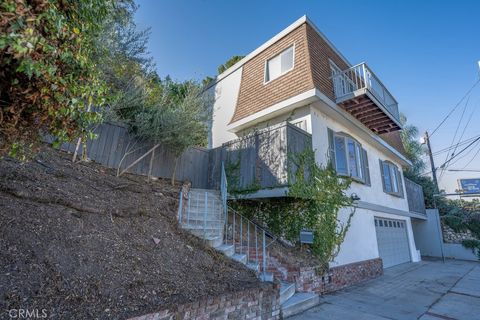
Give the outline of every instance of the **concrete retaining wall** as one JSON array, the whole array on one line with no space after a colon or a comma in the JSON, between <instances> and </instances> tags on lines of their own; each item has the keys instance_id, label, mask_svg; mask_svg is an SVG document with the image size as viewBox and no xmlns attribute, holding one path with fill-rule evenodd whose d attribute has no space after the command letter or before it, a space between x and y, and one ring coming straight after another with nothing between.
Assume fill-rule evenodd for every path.
<instances>
[{"instance_id":1,"label":"concrete retaining wall","mask_svg":"<svg viewBox=\"0 0 480 320\"><path fill-rule=\"evenodd\" d=\"M443 239L440 222L439 214L437 209L427 209L427 220L422 220L412 219L412 224L415 241L417 247L420 251L422 256L437 257L441 257L465 260L478 261L478 258L472 250L465 248L460 244L456 243L443 243Z\"/></svg>"}]
</instances>

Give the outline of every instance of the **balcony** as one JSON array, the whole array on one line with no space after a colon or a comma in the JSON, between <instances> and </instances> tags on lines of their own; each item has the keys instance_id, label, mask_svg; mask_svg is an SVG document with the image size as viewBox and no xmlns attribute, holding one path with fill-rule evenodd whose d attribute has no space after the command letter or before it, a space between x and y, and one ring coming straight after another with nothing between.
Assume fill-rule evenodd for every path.
<instances>
[{"instance_id":1,"label":"balcony","mask_svg":"<svg viewBox=\"0 0 480 320\"><path fill-rule=\"evenodd\" d=\"M334 91L337 104L361 122L371 130L377 134L381 134L396 131L401 129L400 117L398 109L398 103L378 78L368 67L364 62L343 71L338 72L332 76Z\"/></svg>"},{"instance_id":2,"label":"balcony","mask_svg":"<svg viewBox=\"0 0 480 320\"><path fill-rule=\"evenodd\" d=\"M312 148L311 134L288 122L284 122L254 132L245 136L228 142L217 148L211 150L209 174L211 178L210 182L213 188L219 187L215 185L219 178L221 163L224 163L228 182L229 192L245 198L260 198L285 197L289 186L293 183L294 175L297 169L291 157L304 152L306 148Z\"/></svg>"}]
</instances>

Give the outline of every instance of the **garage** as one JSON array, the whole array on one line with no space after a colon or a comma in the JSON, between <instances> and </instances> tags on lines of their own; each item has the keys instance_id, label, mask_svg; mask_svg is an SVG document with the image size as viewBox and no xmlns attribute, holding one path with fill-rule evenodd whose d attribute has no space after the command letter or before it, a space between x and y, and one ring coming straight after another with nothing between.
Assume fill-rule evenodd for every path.
<instances>
[{"instance_id":1,"label":"garage","mask_svg":"<svg viewBox=\"0 0 480 320\"><path fill-rule=\"evenodd\" d=\"M380 258L382 258L384 268L386 268L411 261L410 250L409 245L406 225L405 221L378 217L375 217L375 223L376 235Z\"/></svg>"}]
</instances>

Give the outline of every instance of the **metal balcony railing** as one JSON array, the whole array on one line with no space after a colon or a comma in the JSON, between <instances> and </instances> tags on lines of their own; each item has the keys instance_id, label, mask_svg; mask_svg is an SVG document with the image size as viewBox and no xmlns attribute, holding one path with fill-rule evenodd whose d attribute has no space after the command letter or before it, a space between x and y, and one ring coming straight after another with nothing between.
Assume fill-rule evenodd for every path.
<instances>
[{"instance_id":1,"label":"metal balcony railing","mask_svg":"<svg viewBox=\"0 0 480 320\"><path fill-rule=\"evenodd\" d=\"M383 107L395 120L400 121L400 117L397 102L392 95L373 72L365 63L361 63L343 71L337 73L332 76L334 91L337 103L339 103L354 97L358 91L368 91Z\"/></svg>"}]
</instances>

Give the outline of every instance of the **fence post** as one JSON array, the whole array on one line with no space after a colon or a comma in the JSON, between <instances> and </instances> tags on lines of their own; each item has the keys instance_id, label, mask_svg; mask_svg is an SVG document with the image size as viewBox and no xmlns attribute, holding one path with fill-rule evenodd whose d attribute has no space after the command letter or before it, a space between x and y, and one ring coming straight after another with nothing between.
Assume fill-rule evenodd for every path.
<instances>
[{"instance_id":1,"label":"fence post","mask_svg":"<svg viewBox=\"0 0 480 320\"><path fill-rule=\"evenodd\" d=\"M190 219L189 220L190 216L190 193L189 191L188 198L188 206L187 211L188 209L187 214L187 225L189 225Z\"/></svg>"},{"instance_id":2,"label":"fence post","mask_svg":"<svg viewBox=\"0 0 480 320\"><path fill-rule=\"evenodd\" d=\"M263 237L262 252L263 258L262 256L263 264L263 278L265 281L266 277L266 243L265 236L265 232L263 229Z\"/></svg>"},{"instance_id":3,"label":"fence post","mask_svg":"<svg viewBox=\"0 0 480 320\"><path fill-rule=\"evenodd\" d=\"M205 200L204 217L204 240L206 240L206 232L207 218L208 202L208 194L209 193L205 192Z\"/></svg>"},{"instance_id":4,"label":"fence post","mask_svg":"<svg viewBox=\"0 0 480 320\"><path fill-rule=\"evenodd\" d=\"M182 212L183 210L182 205L183 195L183 191L180 191L180 197L178 213L178 219L180 223L181 225L182 223Z\"/></svg>"},{"instance_id":5,"label":"fence post","mask_svg":"<svg viewBox=\"0 0 480 320\"><path fill-rule=\"evenodd\" d=\"M233 222L232 237L232 245L234 245L234 252L235 250L235 213L233 210Z\"/></svg>"},{"instance_id":6,"label":"fence post","mask_svg":"<svg viewBox=\"0 0 480 320\"><path fill-rule=\"evenodd\" d=\"M250 248L249 244L250 236L250 223L248 220L247 225L247 264L250 260L250 254L249 256Z\"/></svg>"},{"instance_id":7,"label":"fence post","mask_svg":"<svg viewBox=\"0 0 480 320\"><path fill-rule=\"evenodd\" d=\"M241 216L240 227L240 254L242 254L243 240L243 216Z\"/></svg>"},{"instance_id":8,"label":"fence post","mask_svg":"<svg viewBox=\"0 0 480 320\"><path fill-rule=\"evenodd\" d=\"M256 256L255 258L257 263L260 264L258 258L258 246L257 231L257 227L255 224L255 256Z\"/></svg>"}]
</instances>

